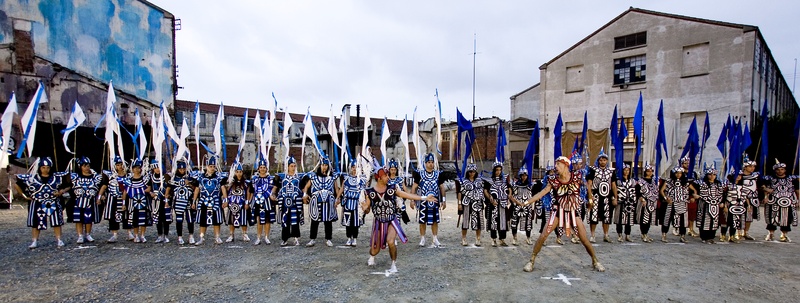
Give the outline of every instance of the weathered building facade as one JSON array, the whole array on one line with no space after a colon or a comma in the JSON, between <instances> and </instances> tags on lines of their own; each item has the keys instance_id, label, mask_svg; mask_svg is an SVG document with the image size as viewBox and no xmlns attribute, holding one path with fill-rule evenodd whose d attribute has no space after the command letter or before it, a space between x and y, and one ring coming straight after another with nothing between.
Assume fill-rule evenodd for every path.
<instances>
[{"instance_id":1,"label":"weathered building facade","mask_svg":"<svg viewBox=\"0 0 800 303\"><path fill-rule=\"evenodd\" d=\"M152 110L162 102L171 107L177 92L175 49L175 32L179 27L179 21L170 13L147 1L95 0L50 1L44 0L0 1L0 106L4 109L12 94L16 95L19 115L25 111L40 82L44 84L45 92L49 102L41 105L38 117L39 122L33 156L55 156L62 167L71 156L64 150L59 131L63 128L76 101L84 109L87 119L76 135L81 141L76 143L77 153L99 161L102 157L103 149L96 148L103 140L93 135L93 127L105 113L108 85L113 82L118 102L115 108L123 125L134 125L134 112L138 108L146 124ZM127 154L132 154L132 144L126 144Z\"/></svg>"},{"instance_id":2,"label":"weathered building facade","mask_svg":"<svg viewBox=\"0 0 800 303\"><path fill-rule=\"evenodd\" d=\"M621 123L626 123L630 130L640 92L643 98L645 127L643 161L653 161L659 103L663 99L670 161L664 160L661 167L665 169L680 155L691 121L696 117L701 128L707 111L710 117L712 138L716 138L729 115L752 126L756 122L763 103L767 102L771 115L797 115L798 106L775 62L758 27L630 8L585 38L541 66L539 83L511 97L511 120L522 118L539 121L543 129L539 146L545 159L553 160L553 127L560 111L563 118L565 135L561 145L565 154L570 153L575 132L580 134L584 113L588 111L588 128L597 133L608 132L614 107L618 106ZM590 160L595 158L600 146L611 152L608 140L597 136L598 140L589 140ZM721 162L722 156L710 140L704 152L706 161ZM626 161L633 161L633 132L625 141Z\"/></svg>"}]
</instances>

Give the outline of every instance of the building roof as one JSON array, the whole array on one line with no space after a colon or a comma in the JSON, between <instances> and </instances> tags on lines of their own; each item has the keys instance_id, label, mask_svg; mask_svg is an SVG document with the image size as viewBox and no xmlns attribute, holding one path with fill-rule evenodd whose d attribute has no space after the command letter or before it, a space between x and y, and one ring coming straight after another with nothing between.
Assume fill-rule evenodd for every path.
<instances>
[{"instance_id":1,"label":"building roof","mask_svg":"<svg viewBox=\"0 0 800 303\"><path fill-rule=\"evenodd\" d=\"M539 86L540 84L541 83L537 83L532 86L527 88L520 92L511 96L510 99L513 100L520 95L521 95Z\"/></svg>"},{"instance_id":2,"label":"building roof","mask_svg":"<svg viewBox=\"0 0 800 303\"><path fill-rule=\"evenodd\" d=\"M758 30L757 26L748 25L726 22L679 15L660 12L631 7L630 8L610 21L587 36L549 61L540 66L540 69L546 69L548 65L552 63L579 46L580 45L608 27L629 13L633 12L645 14L662 17L672 18L708 24L728 27L739 28L746 32ZM511 97L513 98L520 94L518 94Z\"/></svg>"}]
</instances>

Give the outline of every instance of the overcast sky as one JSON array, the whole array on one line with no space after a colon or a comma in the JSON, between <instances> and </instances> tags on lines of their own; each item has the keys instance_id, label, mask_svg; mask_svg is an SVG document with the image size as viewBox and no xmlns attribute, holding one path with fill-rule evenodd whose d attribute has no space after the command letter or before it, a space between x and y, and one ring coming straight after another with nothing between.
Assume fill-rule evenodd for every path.
<instances>
[{"instance_id":1,"label":"overcast sky","mask_svg":"<svg viewBox=\"0 0 800 303\"><path fill-rule=\"evenodd\" d=\"M328 116L332 105L337 116L344 104L367 104L372 117L402 118L418 107L418 119L434 115L435 91L438 87L445 119L454 120L456 106L468 117L472 116L473 35L477 35L477 75L475 99L478 117L497 116L506 120L510 117L509 97L539 82L539 67L632 6L640 8L701 18L758 26L790 87L794 80L795 59L800 54L800 36L797 29L800 1L466 1L377 1L149 0L180 18L183 27L176 34L179 94L178 99L267 109L273 91L281 107L288 106L291 112L304 112L310 105L312 114Z\"/></svg>"}]
</instances>

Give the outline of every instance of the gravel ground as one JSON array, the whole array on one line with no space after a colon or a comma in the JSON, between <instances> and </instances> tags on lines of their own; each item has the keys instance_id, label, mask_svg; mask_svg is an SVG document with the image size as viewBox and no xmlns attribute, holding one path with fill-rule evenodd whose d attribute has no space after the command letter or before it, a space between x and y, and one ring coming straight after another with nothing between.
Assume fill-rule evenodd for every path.
<instances>
[{"instance_id":1,"label":"gravel ground","mask_svg":"<svg viewBox=\"0 0 800 303\"><path fill-rule=\"evenodd\" d=\"M708 301L741 302L752 301L775 302L795 302L800 286L797 243L764 242L764 222L754 222L752 233L758 240L739 243L708 245L695 238L683 246L670 234L671 243L597 243L595 248L607 272L592 272L590 260L582 246L569 243L562 246L555 244L553 236L538 258L535 271L526 274L522 270L533 248L528 244L493 249L487 233L483 236L483 247L461 247L455 204L449 204L440 227L441 248L418 247L418 225L405 225L410 242L399 246L398 274L386 274L390 261L387 250L378 255L376 268L367 267L369 228L361 228L358 248L341 246L346 240L343 228L334 223L334 248L320 243L313 247L279 247L279 228L272 228L272 245L253 246L240 241L216 246L208 242L202 247L180 247L176 243L172 224L172 243L155 245L155 227L148 229L148 243L140 244L129 242L110 244L103 242L110 236L103 221L93 233L98 242L78 247L72 224L64 228L66 247L57 249L52 231L45 231L40 239L40 249L28 250L30 231L25 225L26 210L17 205L10 210L0 210L0 256L4 269L0 274L0 302L62 301L67 302L105 301L158 302L238 301L243 302L288 301L355 302L383 299L390 301L430 301L461 302L484 301L540 302L579 301L621 302ZM560 275L580 280L569 280L570 284L548 278ZM309 240L307 223L301 230L303 245ZM634 227L633 238L639 239L638 228ZM654 226L651 236L660 234ZM367 216L367 226L371 226L371 216ZM227 228L223 226L223 238L227 236ZM449 193L448 201L454 201L454 195Z\"/></svg>"}]
</instances>

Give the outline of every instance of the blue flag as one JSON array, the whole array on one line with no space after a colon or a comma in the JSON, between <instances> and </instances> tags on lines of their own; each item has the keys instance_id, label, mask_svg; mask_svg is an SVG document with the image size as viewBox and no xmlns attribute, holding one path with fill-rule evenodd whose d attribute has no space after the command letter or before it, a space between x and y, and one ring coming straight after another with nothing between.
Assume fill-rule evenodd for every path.
<instances>
[{"instance_id":1,"label":"blue flag","mask_svg":"<svg viewBox=\"0 0 800 303\"><path fill-rule=\"evenodd\" d=\"M503 126L504 123L501 119L499 122L497 138L496 159L496 160L500 162L504 162L505 160L505 147L507 143L505 132Z\"/></svg>"},{"instance_id":2,"label":"blue flag","mask_svg":"<svg viewBox=\"0 0 800 303\"><path fill-rule=\"evenodd\" d=\"M643 101L642 94L640 91L640 95L634 117L633 125L634 129L635 141L635 153L633 165L633 177L638 179L638 165L640 156L642 149L641 142L642 144L643 126Z\"/></svg>"},{"instance_id":3,"label":"blue flag","mask_svg":"<svg viewBox=\"0 0 800 303\"><path fill-rule=\"evenodd\" d=\"M700 162L703 163L703 156L707 141L710 137L710 128L709 115L707 111L706 110L706 115L703 128L703 135L701 143L700 154Z\"/></svg>"},{"instance_id":4,"label":"blue flag","mask_svg":"<svg viewBox=\"0 0 800 303\"><path fill-rule=\"evenodd\" d=\"M588 130L588 111L585 111L582 131L579 148L578 152L579 152L582 156L585 149L586 138Z\"/></svg>"},{"instance_id":5,"label":"blue flag","mask_svg":"<svg viewBox=\"0 0 800 303\"><path fill-rule=\"evenodd\" d=\"M618 179L622 179L622 174L624 162L624 139L628 136L628 132L625 123L622 123L620 126L619 131L615 145L615 157L617 177ZM624 122L624 116L623 119Z\"/></svg>"},{"instance_id":6,"label":"blue flag","mask_svg":"<svg viewBox=\"0 0 800 303\"><path fill-rule=\"evenodd\" d=\"M466 149L462 163L462 168L459 173L459 177L463 179L465 173L466 165L471 154L472 150L472 146L475 140L475 134L473 126L471 122L463 116L461 112L457 109L457 136L456 155L456 159L460 159L460 150L462 137L462 133L466 132L465 145L465 149Z\"/></svg>"},{"instance_id":7,"label":"blue flag","mask_svg":"<svg viewBox=\"0 0 800 303\"><path fill-rule=\"evenodd\" d=\"M687 140L680 158L682 158L687 155L689 156L689 171L685 173L689 176L693 176L694 168L696 161L697 154L699 153L700 145L699 143L700 139L698 132L697 122L695 117L692 122L688 131L688 135Z\"/></svg>"},{"instance_id":8,"label":"blue flag","mask_svg":"<svg viewBox=\"0 0 800 303\"><path fill-rule=\"evenodd\" d=\"M539 139L539 127L538 122L535 122L533 131L524 155L523 162L524 167L528 170L530 176L533 168L533 163L534 157L537 152Z\"/></svg>"},{"instance_id":9,"label":"blue flag","mask_svg":"<svg viewBox=\"0 0 800 303\"><path fill-rule=\"evenodd\" d=\"M668 158L668 153L666 141L665 129L663 109L663 99L661 101L658 113L658 129L656 143L655 142L656 154L655 174L657 177L660 172L660 166L662 155L662 147L664 155Z\"/></svg>"},{"instance_id":10,"label":"blue flag","mask_svg":"<svg viewBox=\"0 0 800 303\"><path fill-rule=\"evenodd\" d=\"M560 109L559 108L559 113L554 129L554 160L562 155L562 148L561 144L562 132L563 122Z\"/></svg>"},{"instance_id":11,"label":"blue flag","mask_svg":"<svg viewBox=\"0 0 800 303\"><path fill-rule=\"evenodd\" d=\"M615 105L614 111L611 119L610 128L611 144L615 146L617 140L618 132L618 117L617 106Z\"/></svg>"},{"instance_id":12,"label":"blue flag","mask_svg":"<svg viewBox=\"0 0 800 303\"><path fill-rule=\"evenodd\" d=\"M728 134L731 118L730 114L729 114L727 122L725 124L724 123L721 131L716 145L718 149L723 156L725 156L726 152L727 132ZM724 168L726 164L723 164Z\"/></svg>"}]
</instances>

